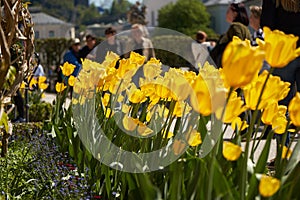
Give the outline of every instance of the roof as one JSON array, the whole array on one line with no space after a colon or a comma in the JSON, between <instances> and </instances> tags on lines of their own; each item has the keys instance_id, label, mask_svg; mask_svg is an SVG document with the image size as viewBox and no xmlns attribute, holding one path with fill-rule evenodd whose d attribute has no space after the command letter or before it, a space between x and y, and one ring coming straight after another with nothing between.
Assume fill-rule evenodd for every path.
<instances>
[{"instance_id":1,"label":"roof","mask_svg":"<svg viewBox=\"0 0 300 200\"><path fill-rule=\"evenodd\" d=\"M33 24L40 24L38 25L45 24L64 24L73 25L64 21L49 15L45 13L40 12L38 13L33 13L31 14L33 22L35 23Z\"/></svg>"}]
</instances>

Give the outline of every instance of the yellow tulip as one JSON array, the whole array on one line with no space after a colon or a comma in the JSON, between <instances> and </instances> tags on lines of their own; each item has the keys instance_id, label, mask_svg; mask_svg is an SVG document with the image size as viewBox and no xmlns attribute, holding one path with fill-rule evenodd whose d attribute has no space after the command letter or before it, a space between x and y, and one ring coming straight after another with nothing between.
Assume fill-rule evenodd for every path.
<instances>
[{"instance_id":1,"label":"yellow tulip","mask_svg":"<svg viewBox=\"0 0 300 200\"><path fill-rule=\"evenodd\" d=\"M198 130L193 129L189 134L188 139L187 137L188 143L190 146L197 146L202 143L201 136L199 132L196 131Z\"/></svg>"},{"instance_id":2,"label":"yellow tulip","mask_svg":"<svg viewBox=\"0 0 300 200\"><path fill-rule=\"evenodd\" d=\"M204 79L200 76L198 76L194 81L193 85L192 86L193 90L196 95L191 97L191 104L194 110L205 116L206 116L210 115L213 111L212 110L212 101L210 92L208 87L207 86L207 82L203 80Z\"/></svg>"},{"instance_id":3,"label":"yellow tulip","mask_svg":"<svg viewBox=\"0 0 300 200\"><path fill-rule=\"evenodd\" d=\"M29 87L32 88L33 86L34 85L38 83L39 82L35 79L37 78L32 78L29 84Z\"/></svg>"},{"instance_id":4,"label":"yellow tulip","mask_svg":"<svg viewBox=\"0 0 300 200\"><path fill-rule=\"evenodd\" d=\"M38 79L38 84L43 83L45 82L47 78L44 76L39 76Z\"/></svg>"},{"instance_id":5,"label":"yellow tulip","mask_svg":"<svg viewBox=\"0 0 300 200\"><path fill-rule=\"evenodd\" d=\"M67 62L65 62L62 67L61 65L60 67L62 71L62 74L65 76L70 76L74 71L76 67L76 66Z\"/></svg>"},{"instance_id":6,"label":"yellow tulip","mask_svg":"<svg viewBox=\"0 0 300 200\"><path fill-rule=\"evenodd\" d=\"M148 79L152 79L156 77L160 74L162 70L161 69L161 65L162 65L159 60L155 59L156 58L151 58L143 67L144 76Z\"/></svg>"},{"instance_id":7,"label":"yellow tulip","mask_svg":"<svg viewBox=\"0 0 300 200\"><path fill-rule=\"evenodd\" d=\"M282 81L281 80L278 76L276 76L270 75L266 85L263 92L258 108L259 110L262 109L266 108L267 105L278 101L283 99L288 93L290 89L290 87L289 89L290 83ZM263 71L254 81L243 88L246 105L246 106L252 110L256 109L258 103L259 97L262 91L264 83L268 75L268 71Z\"/></svg>"},{"instance_id":8,"label":"yellow tulip","mask_svg":"<svg viewBox=\"0 0 300 200\"><path fill-rule=\"evenodd\" d=\"M272 123L272 119L273 121L274 116L278 114L278 103L276 102L272 102L274 103L269 104L263 111L261 119L263 123L267 125L271 125Z\"/></svg>"},{"instance_id":9,"label":"yellow tulip","mask_svg":"<svg viewBox=\"0 0 300 200\"><path fill-rule=\"evenodd\" d=\"M290 117L291 120L294 125L298 127L300 126L300 94L298 91L295 96L290 102L288 108L289 113Z\"/></svg>"},{"instance_id":10,"label":"yellow tulip","mask_svg":"<svg viewBox=\"0 0 300 200\"><path fill-rule=\"evenodd\" d=\"M124 116L122 121L123 125L124 128L129 131L132 131L136 129L138 124L138 119L133 118L128 116Z\"/></svg>"},{"instance_id":11,"label":"yellow tulip","mask_svg":"<svg viewBox=\"0 0 300 200\"><path fill-rule=\"evenodd\" d=\"M68 84L71 86L75 86L74 85L76 78L72 75L71 75L68 80Z\"/></svg>"},{"instance_id":12,"label":"yellow tulip","mask_svg":"<svg viewBox=\"0 0 300 200\"><path fill-rule=\"evenodd\" d=\"M286 159L289 159L290 158L292 154L292 150L291 149L286 147L287 146L283 146L282 153L282 159L288 158Z\"/></svg>"},{"instance_id":13,"label":"yellow tulip","mask_svg":"<svg viewBox=\"0 0 300 200\"><path fill-rule=\"evenodd\" d=\"M259 185L259 193L264 197L270 197L276 193L279 190L280 186L280 180L277 179L269 176L263 175L261 178Z\"/></svg>"},{"instance_id":14,"label":"yellow tulip","mask_svg":"<svg viewBox=\"0 0 300 200\"><path fill-rule=\"evenodd\" d=\"M237 97L237 96L236 92L233 92L230 97L225 108L225 112L224 112L224 108L221 107L216 110L216 117L224 122L225 123L230 123L243 112L246 110L245 106L243 105L244 103L241 99L241 97ZM224 113L223 118L221 119L221 118L223 111Z\"/></svg>"},{"instance_id":15,"label":"yellow tulip","mask_svg":"<svg viewBox=\"0 0 300 200\"><path fill-rule=\"evenodd\" d=\"M130 110L130 106L126 105L127 104L122 104L121 111L126 114L129 113Z\"/></svg>"},{"instance_id":16,"label":"yellow tulip","mask_svg":"<svg viewBox=\"0 0 300 200\"><path fill-rule=\"evenodd\" d=\"M129 101L133 103L141 103L147 100L147 99L144 93L139 89L132 89L134 90L130 90L128 97L129 95Z\"/></svg>"},{"instance_id":17,"label":"yellow tulip","mask_svg":"<svg viewBox=\"0 0 300 200\"><path fill-rule=\"evenodd\" d=\"M130 53L129 59L131 63L135 63L139 66L143 65L146 59L146 57L132 51Z\"/></svg>"},{"instance_id":18,"label":"yellow tulip","mask_svg":"<svg viewBox=\"0 0 300 200\"><path fill-rule=\"evenodd\" d=\"M223 141L223 151L222 151L224 158L225 158L229 161L236 161L240 156L242 152L242 148L239 146L231 142L229 142L225 141L224 143Z\"/></svg>"},{"instance_id":19,"label":"yellow tulip","mask_svg":"<svg viewBox=\"0 0 300 200\"><path fill-rule=\"evenodd\" d=\"M120 57L115 53L111 51L108 51L105 57L105 59L102 64L104 67L105 68L114 68L116 64Z\"/></svg>"},{"instance_id":20,"label":"yellow tulip","mask_svg":"<svg viewBox=\"0 0 300 200\"><path fill-rule=\"evenodd\" d=\"M56 86L55 87L57 92L59 93L65 90L66 87L64 83L56 83Z\"/></svg>"},{"instance_id":21,"label":"yellow tulip","mask_svg":"<svg viewBox=\"0 0 300 200\"><path fill-rule=\"evenodd\" d=\"M103 97L102 98L102 104L106 107L108 104L110 100L110 94L109 93L105 93Z\"/></svg>"},{"instance_id":22,"label":"yellow tulip","mask_svg":"<svg viewBox=\"0 0 300 200\"><path fill-rule=\"evenodd\" d=\"M43 90L47 89L48 85L46 82L45 84L45 82L47 78L44 76L39 76L38 79L38 87Z\"/></svg>"},{"instance_id":23,"label":"yellow tulip","mask_svg":"<svg viewBox=\"0 0 300 200\"><path fill-rule=\"evenodd\" d=\"M139 121L137 129L138 133L142 136L147 136L153 133L153 130L148 127L143 123Z\"/></svg>"},{"instance_id":24,"label":"yellow tulip","mask_svg":"<svg viewBox=\"0 0 300 200\"><path fill-rule=\"evenodd\" d=\"M296 49L296 45L297 43L298 37L290 34L289 35L285 34L281 31L277 30L272 31L267 27L263 27L265 37L263 45L259 44L265 51L266 56L266 60L272 67L277 68L281 68L286 66L289 62L293 60L300 55L300 48Z\"/></svg>"},{"instance_id":25,"label":"yellow tulip","mask_svg":"<svg viewBox=\"0 0 300 200\"><path fill-rule=\"evenodd\" d=\"M240 117L236 117L231 123L231 126L233 130L237 130L235 129L242 131L246 129L249 125L248 126L247 121L244 120L243 122Z\"/></svg>"},{"instance_id":26,"label":"yellow tulip","mask_svg":"<svg viewBox=\"0 0 300 200\"><path fill-rule=\"evenodd\" d=\"M274 132L278 134L282 134L285 133L287 125L288 125L288 120L287 122L286 116L279 113L277 115L276 114L272 120L272 129L274 129Z\"/></svg>"},{"instance_id":27,"label":"yellow tulip","mask_svg":"<svg viewBox=\"0 0 300 200\"><path fill-rule=\"evenodd\" d=\"M138 69L137 64L132 62L128 59L123 59L119 61L119 68L117 70L117 76L121 78L124 78L125 75L129 77L127 78L130 78L135 74L137 69Z\"/></svg>"},{"instance_id":28,"label":"yellow tulip","mask_svg":"<svg viewBox=\"0 0 300 200\"><path fill-rule=\"evenodd\" d=\"M20 89L25 89L25 82L23 80L20 86Z\"/></svg>"},{"instance_id":29,"label":"yellow tulip","mask_svg":"<svg viewBox=\"0 0 300 200\"><path fill-rule=\"evenodd\" d=\"M231 87L235 88L242 87L246 85L251 82L258 73L262 66L264 58L264 52L257 48L251 47L250 41L247 40L243 41L238 38L239 37L234 37L232 41L227 46L224 52L222 59L222 64L223 68L222 71L222 75L224 79L225 85Z\"/></svg>"},{"instance_id":30,"label":"yellow tulip","mask_svg":"<svg viewBox=\"0 0 300 200\"><path fill-rule=\"evenodd\" d=\"M112 108L107 108L105 112L106 112L105 115L106 118L108 118L112 117L114 113L111 109Z\"/></svg>"},{"instance_id":31,"label":"yellow tulip","mask_svg":"<svg viewBox=\"0 0 300 200\"><path fill-rule=\"evenodd\" d=\"M142 81L140 81L140 85L141 91L143 91L145 95L146 96L150 97L156 93L155 86L156 88L155 84L151 83L147 83ZM143 80L142 78L141 80Z\"/></svg>"},{"instance_id":32,"label":"yellow tulip","mask_svg":"<svg viewBox=\"0 0 300 200\"><path fill-rule=\"evenodd\" d=\"M166 129L163 133L163 138L165 138L169 139L173 137L175 135L173 133L169 131L170 132L166 133Z\"/></svg>"},{"instance_id":33,"label":"yellow tulip","mask_svg":"<svg viewBox=\"0 0 300 200\"><path fill-rule=\"evenodd\" d=\"M180 140L176 140L178 139L174 140L173 147L174 156L175 154L176 156L182 154L187 145L184 141Z\"/></svg>"},{"instance_id":34,"label":"yellow tulip","mask_svg":"<svg viewBox=\"0 0 300 200\"><path fill-rule=\"evenodd\" d=\"M47 83L40 83L39 86L39 88L43 90L47 89L48 85Z\"/></svg>"}]
</instances>

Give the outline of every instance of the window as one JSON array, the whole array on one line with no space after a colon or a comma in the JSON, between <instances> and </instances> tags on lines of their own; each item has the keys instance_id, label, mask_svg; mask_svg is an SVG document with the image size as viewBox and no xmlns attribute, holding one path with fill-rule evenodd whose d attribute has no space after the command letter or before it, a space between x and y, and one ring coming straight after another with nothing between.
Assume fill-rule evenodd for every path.
<instances>
[{"instance_id":1,"label":"window","mask_svg":"<svg viewBox=\"0 0 300 200\"><path fill-rule=\"evenodd\" d=\"M55 35L54 31L50 30L52 31L49 31L49 35L47 36L51 37L55 37Z\"/></svg>"}]
</instances>

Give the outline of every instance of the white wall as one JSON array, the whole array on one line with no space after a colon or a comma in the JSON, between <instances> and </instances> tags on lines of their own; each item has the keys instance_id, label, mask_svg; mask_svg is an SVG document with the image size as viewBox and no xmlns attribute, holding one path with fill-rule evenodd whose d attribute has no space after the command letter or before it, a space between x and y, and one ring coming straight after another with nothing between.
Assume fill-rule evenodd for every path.
<instances>
[{"instance_id":1,"label":"white wall","mask_svg":"<svg viewBox=\"0 0 300 200\"><path fill-rule=\"evenodd\" d=\"M176 0L144 0L143 2L147 7L146 19L148 22L147 26L157 26L158 24L157 20L158 16L158 10L162 7L169 3L178 1Z\"/></svg>"}]
</instances>

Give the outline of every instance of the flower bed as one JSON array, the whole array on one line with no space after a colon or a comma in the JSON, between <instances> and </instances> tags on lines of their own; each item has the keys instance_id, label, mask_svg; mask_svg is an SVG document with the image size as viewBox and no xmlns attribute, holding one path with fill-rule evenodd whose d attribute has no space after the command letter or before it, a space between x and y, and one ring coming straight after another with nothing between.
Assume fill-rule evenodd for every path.
<instances>
[{"instance_id":1,"label":"flower bed","mask_svg":"<svg viewBox=\"0 0 300 200\"><path fill-rule=\"evenodd\" d=\"M290 146L285 146L285 139L292 123L299 129L299 92L287 107L279 106L278 102L286 96L290 85L271 74L273 69L282 67L299 55L299 49L295 49L296 37L277 31L265 30L265 43L261 42L258 47L251 47L250 41L242 41L236 38L229 44L224 53L222 70L218 70L207 62L197 74L176 69L163 70L161 62L153 58L144 64L145 57L132 52L129 58L120 60L118 69L114 68L119 56L109 52L104 63L97 63L84 59L82 70L77 78L70 76L74 67L67 63L62 66L62 72L66 78L64 82L55 85L58 93L51 123L51 135L56 138L62 152L67 151L77 164L79 171L83 172L88 167L88 182L93 186L92 190L106 199L118 197L122 199L211 199L219 198L230 199L248 199L261 198L288 199L299 198L299 194L295 189L299 183L299 156L300 144L297 143L292 153ZM265 124L264 134L268 126L272 127L262 151L255 163L253 158L261 139L253 140L254 145L250 146L251 137L258 134L257 124ZM277 153L274 173L269 173L267 165L271 141L275 133L281 137L277 139ZM62 108L70 86L74 86L72 104L66 111ZM223 135L229 125L235 130L230 141L224 141ZM258 75L264 60L272 65L270 72L265 71ZM286 118L287 109L291 118ZM240 147L243 140L246 147Z\"/></svg>"}]
</instances>

